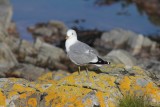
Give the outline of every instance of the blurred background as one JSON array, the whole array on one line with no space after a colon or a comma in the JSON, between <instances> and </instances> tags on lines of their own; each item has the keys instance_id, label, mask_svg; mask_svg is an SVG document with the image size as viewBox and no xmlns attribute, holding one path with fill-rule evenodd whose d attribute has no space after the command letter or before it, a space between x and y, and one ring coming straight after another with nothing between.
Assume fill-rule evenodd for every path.
<instances>
[{"instance_id":1,"label":"blurred background","mask_svg":"<svg viewBox=\"0 0 160 107\"><path fill-rule=\"evenodd\" d=\"M31 0L27 1L17 0L11 0L11 5L12 3L14 13L13 15L13 19L16 23L19 31L20 31L22 37L26 39L31 40L31 36L28 35L30 35L26 30L26 28L37 23L50 21L51 20L56 20L64 22L68 27L69 28L75 27L82 30L91 29L96 29L100 31L105 31L110 30L114 28L122 28L146 35L159 35L160 33L160 1L158 0L75 0L50 0L46 1L44 0L40 0L37 2L36 0L32 1Z\"/></svg>"},{"instance_id":2,"label":"blurred background","mask_svg":"<svg viewBox=\"0 0 160 107\"><path fill-rule=\"evenodd\" d=\"M129 68L136 65L140 66L147 70L148 74L151 74L151 77L156 80L160 80L160 0L0 0L0 57L1 55L0 64L0 77L21 77L30 80L36 80L41 75L46 72L51 71L55 73L59 72L66 75L77 70L77 66L72 63L67 57L64 46L66 33L67 29L73 28L77 31L79 39L96 49L103 58L110 61L114 64L123 64ZM92 65L90 69L95 69Z\"/></svg>"}]
</instances>

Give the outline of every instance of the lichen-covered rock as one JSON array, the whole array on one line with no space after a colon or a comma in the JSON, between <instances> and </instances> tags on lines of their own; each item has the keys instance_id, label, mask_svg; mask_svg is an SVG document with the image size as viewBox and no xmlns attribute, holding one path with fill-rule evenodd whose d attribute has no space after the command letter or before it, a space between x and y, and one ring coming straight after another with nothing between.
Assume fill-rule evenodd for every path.
<instances>
[{"instance_id":1,"label":"lichen-covered rock","mask_svg":"<svg viewBox=\"0 0 160 107\"><path fill-rule=\"evenodd\" d=\"M69 75L57 80L53 80L52 73L48 73L39 78L38 80L34 82L30 82L26 80L22 79L10 78L1 78L0 81L0 106L26 106L37 107L35 106L42 107L65 107L63 106L72 107L92 107L96 106L105 107L116 107L118 103L118 100L124 95L130 94L131 95L133 94L139 96L147 96L153 104L160 104L160 89L154 82L153 83L151 78L149 78L141 68L134 66L136 67L132 67L132 71L139 72L135 75L132 75L119 73L118 75L111 73L99 73L99 74L92 71L89 72L89 77L87 76L85 71L81 71L79 76L78 72L74 72L73 74ZM109 68L111 71L118 68L122 68L124 67L119 65L115 65Z\"/></svg>"}]
</instances>

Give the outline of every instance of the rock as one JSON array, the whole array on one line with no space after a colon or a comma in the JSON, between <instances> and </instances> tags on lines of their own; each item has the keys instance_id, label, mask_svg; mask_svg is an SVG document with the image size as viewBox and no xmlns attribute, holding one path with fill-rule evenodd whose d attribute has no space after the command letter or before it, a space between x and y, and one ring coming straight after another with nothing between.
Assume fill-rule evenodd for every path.
<instances>
[{"instance_id":1,"label":"rock","mask_svg":"<svg viewBox=\"0 0 160 107\"><path fill-rule=\"evenodd\" d=\"M112 64L113 63L118 64L119 63L123 64L127 67L131 67L135 65L136 65L137 61L136 60L131 54L124 50L119 50L121 49L117 50L114 50L109 53L105 56L103 57L107 59L105 60L110 60Z\"/></svg>"},{"instance_id":2,"label":"rock","mask_svg":"<svg viewBox=\"0 0 160 107\"><path fill-rule=\"evenodd\" d=\"M6 43L15 54L17 57L17 51L19 50L21 41L20 39L13 36L8 36L2 41Z\"/></svg>"},{"instance_id":3,"label":"rock","mask_svg":"<svg viewBox=\"0 0 160 107\"><path fill-rule=\"evenodd\" d=\"M38 51L39 55L38 53L38 57L44 59L48 59L48 57L51 61L52 59L55 60L60 61L60 58L65 58L66 56L65 52L61 49L52 45L46 43L42 43L42 44Z\"/></svg>"},{"instance_id":4,"label":"rock","mask_svg":"<svg viewBox=\"0 0 160 107\"><path fill-rule=\"evenodd\" d=\"M12 77L16 77L23 78L30 81L35 81L36 80L45 73L47 72L45 69L31 65L32 64L20 64L15 67L11 69L6 73L7 77L12 76Z\"/></svg>"},{"instance_id":5,"label":"rock","mask_svg":"<svg viewBox=\"0 0 160 107\"><path fill-rule=\"evenodd\" d=\"M143 43L142 46L145 47L146 47L150 48L152 45L153 41L151 41L148 37L144 37Z\"/></svg>"},{"instance_id":6,"label":"rock","mask_svg":"<svg viewBox=\"0 0 160 107\"><path fill-rule=\"evenodd\" d=\"M141 67L145 69L147 69L145 70L149 72L147 72L150 77L159 85L160 85L160 61L153 59L147 59L145 60L139 60L139 62L138 62Z\"/></svg>"},{"instance_id":7,"label":"rock","mask_svg":"<svg viewBox=\"0 0 160 107\"><path fill-rule=\"evenodd\" d=\"M59 21L50 21L47 23L41 23L34 26L29 27L28 30L28 31L32 33L32 34L35 38L39 37L37 38L41 38L46 42L59 46L61 45L60 42L64 40L66 33L67 28L64 23L63 23Z\"/></svg>"},{"instance_id":8,"label":"rock","mask_svg":"<svg viewBox=\"0 0 160 107\"><path fill-rule=\"evenodd\" d=\"M128 95L127 94L131 95L134 93L135 96L148 96L146 97L150 99L151 104L160 104L160 91L158 86L146 75L140 74L132 76L130 75L116 75L101 73L97 73L90 71L89 74L89 79L86 75L86 71L82 71L80 76L77 71L76 72L70 75L60 79L56 80L52 80L53 76L52 73L47 73L47 75L42 75L43 78L39 78L37 81L31 82L18 78L1 78L0 81L0 105L3 106L15 105L16 106L38 106L42 107L47 106L54 106L52 107L61 106L80 106L80 105L84 107L99 106L104 107L114 107L118 105L118 98L120 98L124 95ZM139 67L135 67L131 69L133 69L138 72ZM117 67L118 68L116 64L115 67Z\"/></svg>"},{"instance_id":9,"label":"rock","mask_svg":"<svg viewBox=\"0 0 160 107\"><path fill-rule=\"evenodd\" d=\"M102 34L101 39L101 40L106 42L107 43L111 43L113 47L119 48L124 46L127 42L130 36L134 36L137 35L133 32L121 29L115 29L113 30L109 31L111 32L106 32Z\"/></svg>"},{"instance_id":10,"label":"rock","mask_svg":"<svg viewBox=\"0 0 160 107\"><path fill-rule=\"evenodd\" d=\"M9 47L4 43L0 43L0 68L8 68L8 69L13 67L17 65L18 63L17 59L16 58Z\"/></svg>"},{"instance_id":11,"label":"rock","mask_svg":"<svg viewBox=\"0 0 160 107\"><path fill-rule=\"evenodd\" d=\"M144 57L151 56L149 55L154 55L154 53L157 53L159 48L158 43L155 43L157 42L151 40L147 37L143 36L145 35L134 33L134 32L122 29L115 29L113 30L112 30L108 32L104 32L101 37L101 39L96 39L95 43L95 47L101 52L106 54L109 51L107 50L111 50L115 48L118 48L127 50L133 54L131 55L140 55Z\"/></svg>"},{"instance_id":12,"label":"rock","mask_svg":"<svg viewBox=\"0 0 160 107\"><path fill-rule=\"evenodd\" d=\"M7 29L9 36L10 34L10 38L12 36L16 38L19 38L20 37L19 33L17 29L16 23L15 22L11 22L9 25L8 30Z\"/></svg>"},{"instance_id":13,"label":"rock","mask_svg":"<svg viewBox=\"0 0 160 107\"><path fill-rule=\"evenodd\" d=\"M48 29L44 27L36 29L35 28L34 34L37 35L47 36L51 36L52 34L52 30L50 29Z\"/></svg>"},{"instance_id":14,"label":"rock","mask_svg":"<svg viewBox=\"0 0 160 107\"><path fill-rule=\"evenodd\" d=\"M4 29L7 29L9 26L12 16L12 8L9 2L9 0L1 0L0 3L0 26L3 26Z\"/></svg>"},{"instance_id":15,"label":"rock","mask_svg":"<svg viewBox=\"0 0 160 107\"><path fill-rule=\"evenodd\" d=\"M143 41L144 39L143 35L137 35L139 36L134 36L130 37L129 41L128 42L129 47L130 46L132 50L132 54L134 55L139 54L142 48Z\"/></svg>"},{"instance_id":16,"label":"rock","mask_svg":"<svg viewBox=\"0 0 160 107\"><path fill-rule=\"evenodd\" d=\"M57 33L60 33L60 35L65 35L66 33L67 28L65 24L63 22L59 21L52 20L48 22L48 25L51 26L55 27L57 30L56 34Z\"/></svg>"},{"instance_id":17,"label":"rock","mask_svg":"<svg viewBox=\"0 0 160 107\"><path fill-rule=\"evenodd\" d=\"M56 81L61 79L69 75L70 75L70 73L65 71L59 70L55 72L53 72L52 76L54 81L55 79Z\"/></svg>"},{"instance_id":18,"label":"rock","mask_svg":"<svg viewBox=\"0 0 160 107\"><path fill-rule=\"evenodd\" d=\"M26 55L30 55L38 53L37 52L33 46L34 45L30 42L25 40L21 40L19 46L19 51L22 55L22 53Z\"/></svg>"}]
</instances>

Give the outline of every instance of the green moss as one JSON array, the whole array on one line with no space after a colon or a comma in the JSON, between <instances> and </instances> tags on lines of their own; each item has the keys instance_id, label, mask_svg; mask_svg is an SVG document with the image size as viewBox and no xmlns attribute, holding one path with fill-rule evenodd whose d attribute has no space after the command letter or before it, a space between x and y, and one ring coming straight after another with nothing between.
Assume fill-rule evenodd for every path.
<instances>
[{"instance_id":1,"label":"green moss","mask_svg":"<svg viewBox=\"0 0 160 107\"><path fill-rule=\"evenodd\" d=\"M160 104L159 106L157 105L158 106L153 106L149 100L148 98L141 96L134 96L128 95L126 96L125 96L119 100L119 104L118 107L160 107Z\"/></svg>"}]
</instances>

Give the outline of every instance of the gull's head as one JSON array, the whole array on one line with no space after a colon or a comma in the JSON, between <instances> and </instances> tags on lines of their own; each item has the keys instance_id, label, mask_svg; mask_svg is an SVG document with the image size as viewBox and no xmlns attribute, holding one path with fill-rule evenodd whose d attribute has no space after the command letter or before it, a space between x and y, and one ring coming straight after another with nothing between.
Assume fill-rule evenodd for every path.
<instances>
[{"instance_id":1,"label":"gull's head","mask_svg":"<svg viewBox=\"0 0 160 107\"><path fill-rule=\"evenodd\" d=\"M69 39L74 38L72 39L77 39L77 35L75 30L71 29L70 28L67 32L66 40L67 39Z\"/></svg>"}]
</instances>

